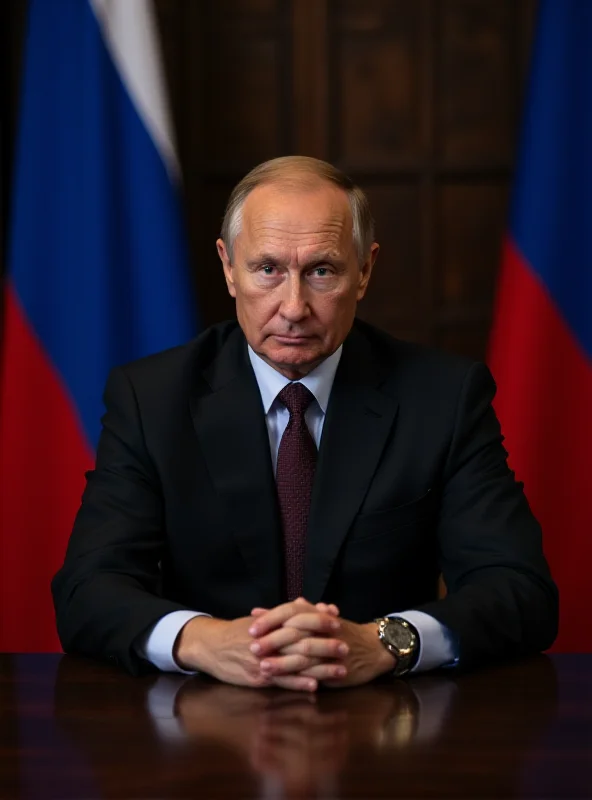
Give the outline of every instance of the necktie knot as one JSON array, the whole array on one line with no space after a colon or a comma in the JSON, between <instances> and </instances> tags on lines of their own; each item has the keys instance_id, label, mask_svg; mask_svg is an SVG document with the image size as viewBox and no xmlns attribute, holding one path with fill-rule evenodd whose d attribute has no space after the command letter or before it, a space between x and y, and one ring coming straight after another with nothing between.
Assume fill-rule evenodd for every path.
<instances>
[{"instance_id":1,"label":"necktie knot","mask_svg":"<svg viewBox=\"0 0 592 800\"><path fill-rule=\"evenodd\" d=\"M278 399L283 403L290 413L291 416L302 416L310 405L314 399L314 395L302 384L297 382L286 385L278 394Z\"/></svg>"}]
</instances>

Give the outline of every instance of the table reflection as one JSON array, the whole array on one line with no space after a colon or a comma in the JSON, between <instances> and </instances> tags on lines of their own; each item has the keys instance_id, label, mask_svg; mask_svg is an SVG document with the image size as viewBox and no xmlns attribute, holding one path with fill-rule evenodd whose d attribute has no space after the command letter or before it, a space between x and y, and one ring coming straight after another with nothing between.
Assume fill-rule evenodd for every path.
<instances>
[{"instance_id":1,"label":"table reflection","mask_svg":"<svg viewBox=\"0 0 592 800\"><path fill-rule=\"evenodd\" d=\"M336 776L344 767L353 748L368 746L381 750L402 748L417 740L427 740L438 735L457 686L450 680L425 680L413 689L404 681L394 681L386 685L374 685L351 690L310 695L283 692L251 691L224 685L205 685L199 681L189 681L180 686L175 678L161 677L148 693L148 708L157 733L164 741L216 741L241 756L262 779L263 787L282 787L284 797L316 796L313 791L321 787L327 797Z\"/></svg>"},{"instance_id":2,"label":"table reflection","mask_svg":"<svg viewBox=\"0 0 592 800\"><path fill-rule=\"evenodd\" d=\"M529 750L554 714L556 699L556 679L552 662L543 656L529 661L528 670L510 666L465 676L442 675L381 682L353 689L321 691L313 696L274 690L251 690L219 684L206 678L163 675L153 679L136 680L120 675L95 683L82 680L79 661L64 656L56 679L55 706L57 720L94 769L103 797L224 796L283 798L424 796L428 785L455 796L482 796L485 785L489 796L512 794Z\"/></svg>"}]
</instances>

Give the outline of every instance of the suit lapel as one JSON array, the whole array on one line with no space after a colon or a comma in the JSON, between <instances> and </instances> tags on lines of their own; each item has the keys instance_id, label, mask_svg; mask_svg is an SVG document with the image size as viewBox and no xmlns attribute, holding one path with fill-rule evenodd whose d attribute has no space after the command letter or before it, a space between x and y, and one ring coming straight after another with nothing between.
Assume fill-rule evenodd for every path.
<instances>
[{"instance_id":1,"label":"suit lapel","mask_svg":"<svg viewBox=\"0 0 592 800\"><path fill-rule=\"evenodd\" d=\"M380 392L378 388L382 375L370 345L365 338L354 328L345 342L341 360L335 378L322 434L309 520L304 581L304 596L312 602L318 602L322 596L341 545L362 502L377 466L396 416L397 404L394 399Z\"/></svg>"},{"instance_id":2,"label":"suit lapel","mask_svg":"<svg viewBox=\"0 0 592 800\"><path fill-rule=\"evenodd\" d=\"M248 356L246 343L240 330L236 330L231 335L210 368L198 377L192 402L192 415L200 446L223 511L256 586L262 591L262 603L271 607L281 601L282 556L281 549L281 531L267 429L260 393Z\"/></svg>"}]
</instances>

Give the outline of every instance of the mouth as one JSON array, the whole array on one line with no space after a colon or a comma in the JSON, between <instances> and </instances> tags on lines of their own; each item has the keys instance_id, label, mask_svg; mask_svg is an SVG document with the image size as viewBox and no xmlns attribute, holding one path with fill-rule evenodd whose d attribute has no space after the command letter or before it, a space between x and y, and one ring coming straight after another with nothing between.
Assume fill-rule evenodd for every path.
<instances>
[{"instance_id":1,"label":"mouth","mask_svg":"<svg viewBox=\"0 0 592 800\"><path fill-rule=\"evenodd\" d=\"M309 343L313 337L309 336L289 336L275 335L274 337L279 344L286 345L303 345Z\"/></svg>"}]
</instances>

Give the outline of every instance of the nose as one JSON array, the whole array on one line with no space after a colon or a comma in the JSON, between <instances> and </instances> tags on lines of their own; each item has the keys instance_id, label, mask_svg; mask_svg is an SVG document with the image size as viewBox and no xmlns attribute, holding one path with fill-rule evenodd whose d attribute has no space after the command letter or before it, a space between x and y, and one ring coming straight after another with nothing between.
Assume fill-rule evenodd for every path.
<instances>
[{"instance_id":1,"label":"nose","mask_svg":"<svg viewBox=\"0 0 592 800\"><path fill-rule=\"evenodd\" d=\"M280 308L280 314L288 321L292 323L297 323L307 318L310 314L310 309L306 293L306 287L298 274L290 274L284 285L284 293Z\"/></svg>"}]
</instances>

